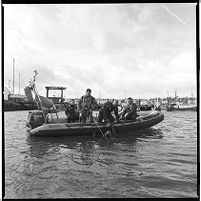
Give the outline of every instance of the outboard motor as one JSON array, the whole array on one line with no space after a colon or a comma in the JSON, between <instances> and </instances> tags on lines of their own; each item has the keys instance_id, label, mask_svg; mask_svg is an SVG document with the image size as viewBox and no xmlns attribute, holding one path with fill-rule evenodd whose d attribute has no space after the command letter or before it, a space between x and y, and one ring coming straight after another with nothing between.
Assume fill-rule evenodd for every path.
<instances>
[{"instance_id":1,"label":"outboard motor","mask_svg":"<svg viewBox=\"0 0 201 201\"><path fill-rule=\"evenodd\" d=\"M45 119L42 111L29 111L28 118L28 123L27 121L26 126L32 129L37 127L43 125L44 122L45 124Z\"/></svg>"}]
</instances>

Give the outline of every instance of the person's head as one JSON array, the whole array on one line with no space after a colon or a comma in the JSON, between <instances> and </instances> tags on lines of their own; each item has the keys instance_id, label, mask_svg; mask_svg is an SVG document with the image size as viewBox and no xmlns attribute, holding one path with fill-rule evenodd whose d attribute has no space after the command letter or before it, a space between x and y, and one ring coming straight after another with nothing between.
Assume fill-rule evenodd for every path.
<instances>
[{"instance_id":1,"label":"person's head","mask_svg":"<svg viewBox=\"0 0 201 201\"><path fill-rule=\"evenodd\" d=\"M86 91L86 95L88 96L91 95L91 89L88 88Z\"/></svg>"},{"instance_id":2,"label":"person's head","mask_svg":"<svg viewBox=\"0 0 201 201\"><path fill-rule=\"evenodd\" d=\"M114 106L118 106L118 100L113 99L113 104Z\"/></svg>"},{"instance_id":3,"label":"person's head","mask_svg":"<svg viewBox=\"0 0 201 201\"><path fill-rule=\"evenodd\" d=\"M130 97L127 99L129 104L133 103L133 101L131 97Z\"/></svg>"},{"instance_id":4,"label":"person's head","mask_svg":"<svg viewBox=\"0 0 201 201\"><path fill-rule=\"evenodd\" d=\"M75 103L74 99L71 99L71 104L74 104Z\"/></svg>"}]
</instances>

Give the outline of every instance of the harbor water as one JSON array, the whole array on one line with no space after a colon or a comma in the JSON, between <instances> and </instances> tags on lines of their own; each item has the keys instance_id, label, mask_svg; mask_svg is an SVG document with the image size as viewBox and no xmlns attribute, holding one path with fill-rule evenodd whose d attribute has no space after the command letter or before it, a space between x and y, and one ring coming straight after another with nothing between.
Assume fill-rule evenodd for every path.
<instances>
[{"instance_id":1,"label":"harbor water","mask_svg":"<svg viewBox=\"0 0 201 201\"><path fill-rule=\"evenodd\" d=\"M176 198L197 197L197 112L193 111L175 111L171 112L163 111L165 117L164 121L149 129L142 131L125 133L121 135L117 133L117 138L104 139L100 136L72 137L31 137L26 131L26 123L28 111L13 111L4 113L5 163L5 198L81 198L124 198L128 197L137 198L153 198L157 197L170 198Z\"/></svg>"}]
</instances>

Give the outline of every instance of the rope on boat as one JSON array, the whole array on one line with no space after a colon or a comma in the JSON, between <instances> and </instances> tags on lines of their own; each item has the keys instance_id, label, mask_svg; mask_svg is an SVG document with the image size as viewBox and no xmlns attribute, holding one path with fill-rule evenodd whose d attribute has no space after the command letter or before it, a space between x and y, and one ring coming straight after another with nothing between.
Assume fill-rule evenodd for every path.
<instances>
[{"instance_id":1,"label":"rope on boat","mask_svg":"<svg viewBox=\"0 0 201 201\"><path fill-rule=\"evenodd\" d=\"M114 133L116 139L117 135L114 124L110 123L111 128L113 133Z\"/></svg>"},{"instance_id":2,"label":"rope on boat","mask_svg":"<svg viewBox=\"0 0 201 201\"><path fill-rule=\"evenodd\" d=\"M98 125L98 124L95 120L93 116L94 121L96 125L99 129L103 137L105 137L104 133L102 131Z\"/></svg>"},{"instance_id":3,"label":"rope on boat","mask_svg":"<svg viewBox=\"0 0 201 201\"><path fill-rule=\"evenodd\" d=\"M104 134L96 122L95 123L101 132L103 137L106 136Z\"/></svg>"}]
</instances>

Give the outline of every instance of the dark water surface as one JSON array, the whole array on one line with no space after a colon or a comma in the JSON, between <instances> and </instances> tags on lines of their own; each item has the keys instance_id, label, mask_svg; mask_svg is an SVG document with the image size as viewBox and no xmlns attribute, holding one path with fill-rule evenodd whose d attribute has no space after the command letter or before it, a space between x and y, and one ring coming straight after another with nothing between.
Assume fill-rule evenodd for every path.
<instances>
[{"instance_id":1,"label":"dark water surface","mask_svg":"<svg viewBox=\"0 0 201 201\"><path fill-rule=\"evenodd\" d=\"M165 120L159 124L145 131L127 133L109 140L94 136L78 137L30 137L26 132L27 111L18 111L14 112L5 112L5 187L5 198L83 198L96 197L100 198L109 197L143 197L197 197L197 112L185 111L163 112L165 116Z\"/></svg>"}]
</instances>

